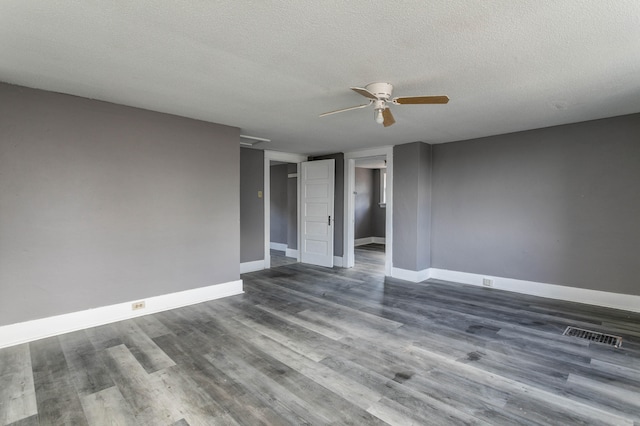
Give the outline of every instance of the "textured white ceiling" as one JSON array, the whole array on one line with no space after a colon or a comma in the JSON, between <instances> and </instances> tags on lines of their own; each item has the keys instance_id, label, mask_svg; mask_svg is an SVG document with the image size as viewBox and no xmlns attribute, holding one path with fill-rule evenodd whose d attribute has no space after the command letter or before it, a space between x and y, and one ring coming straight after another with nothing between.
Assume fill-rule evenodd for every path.
<instances>
[{"instance_id":1,"label":"textured white ceiling","mask_svg":"<svg viewBox=\"0 0 640 426\"><path fill-rule=\"evenodd\" d=\"M259 147L298 153L317 154L418 141L439 143L625 114L640 111L640 0L455 0L407 1L335 0L318 1L104 0L0 0L0 81L87 97L240 127L242 133L272 139ZM386 129L374 123L372 109L360 109L318 119L322 112L360 104L365 99L349 90L349 86L362 86L375 80L394 83L396 96L446 94L452 99L448 105L392 106L397 124Z\"/></svg>"}]
</instances>

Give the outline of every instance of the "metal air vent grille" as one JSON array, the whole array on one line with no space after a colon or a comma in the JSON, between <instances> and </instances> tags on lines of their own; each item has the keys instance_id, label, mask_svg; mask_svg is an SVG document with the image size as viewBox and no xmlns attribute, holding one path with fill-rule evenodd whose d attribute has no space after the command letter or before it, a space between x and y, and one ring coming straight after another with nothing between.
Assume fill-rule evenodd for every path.
<instances>
[{"instance_id":1,"label":"metal air vent grille","mask_svg":"<svg viewBox=\"0 0 640 426\"><path fill-rule=\"evenodd\" d=\"M598 343L601 343L618 348L622 345L622 337L579 328L571 326L568 326L564 332L563 335L576 337Z\"/></svg>"}]
</instances>

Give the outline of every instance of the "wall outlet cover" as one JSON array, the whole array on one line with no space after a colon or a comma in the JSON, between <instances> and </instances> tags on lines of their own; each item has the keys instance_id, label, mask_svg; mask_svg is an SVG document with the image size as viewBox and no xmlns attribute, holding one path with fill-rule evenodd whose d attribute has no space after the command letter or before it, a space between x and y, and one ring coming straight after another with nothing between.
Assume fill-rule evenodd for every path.
<instances>
[{"instance_id":1,"label":"wall outlet cover","mask_svg":"<svg viewBox=\"0 0 640 426\"><path fill-rule=\"evenodd\" d=\"M145 307L145 302L143 301L138 302L132 303L132 310L137 310L146 308Z\"/></svg>"},{"instance_id":2,"label":"wall outlet cover","mask_svg":"<svg viewBox=\"0 0 640 426\"><path fill-rule=\"evenodd\" d=\"M493 280L489 278L483 278L482 283L483 286L486 287L493 287Z\"/></svg>"}]
</instances>

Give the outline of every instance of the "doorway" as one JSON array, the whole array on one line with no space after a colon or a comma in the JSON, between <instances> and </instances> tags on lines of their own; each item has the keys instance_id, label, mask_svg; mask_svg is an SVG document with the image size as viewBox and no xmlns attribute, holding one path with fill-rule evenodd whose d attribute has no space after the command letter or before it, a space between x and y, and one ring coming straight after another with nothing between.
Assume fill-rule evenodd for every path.
<instances>
[{"instance_id":1,"label":"doorway","mask_svg":"<svg viewBox=\"0 0 640 426\"><path fill-rule=\"evenodd\" d=\"M300 260L299 250L300 244L299 228L300 218L299 202L300 186L297 178L300 171L300 163L306 161L307 157L303 155L264 150L264 204L265 208L264 227L264 268L269 269L272 265L272 250L274 250L273 267L288 263L294 263ZM274 176L277 180L276 185L272 185L272 166L276 167ZM274 197L276 208L272 203ZM272 239L272 228L274 234Z\"/></svg>"},{"instance_id":2,"label":"doorway","mask_svg":"<svg viewBox=\"0 0 640 426\"><path fill-rule=\"evenodd\" d=\"M390 277L392 273L392 267L393 231L392 227L393 185L393 147L384 147L367 150L345 153L345 202L344 267L354 267L356 263L355 247L360 247L371 244L371 252L384 252L384 274ZM358 210L358 215L365 215L365 222L356 222ZM366 224L366 205L369 205L369 225ZM367 234L381 234L382 223L384 223L384 235L364 235ZM359 255L368 254L359 249ZM371 220L378 221L371 226ZM360 176L357 183L356 174ZM378 185L375 189L374 181ZM368 195L366 189L369 185Z\"/></svg>"},{"instance_id":3,"label":"doorway","mask_svg":"<svg viewBox=\"0 0 640 426\"><path fill-rule=\"evenodd\" d=\"M380 156L355 159L354 190L354 266L367 268L382 269L384 264L386 225L386 156Z\"/></svg>"},{"instance_id":4,"label":"doorway","mask_svg":"<svg viewBox=\"0 0 640 426\"><path fill-rule=\"evenodd\" d=\"M298 255L297 234L298 230L297 215L297 164L271 160L270 165L270 253L271 267L283 266L298 262Z\"/></svg>"}]
</instances>

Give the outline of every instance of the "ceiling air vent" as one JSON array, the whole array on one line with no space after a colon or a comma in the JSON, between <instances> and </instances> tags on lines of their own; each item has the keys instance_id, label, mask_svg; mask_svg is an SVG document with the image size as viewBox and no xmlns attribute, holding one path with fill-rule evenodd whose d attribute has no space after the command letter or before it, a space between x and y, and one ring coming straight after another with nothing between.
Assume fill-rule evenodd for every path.
<instances>
[{"instance_id":1,"label":"ceiling air vent","mask_svg":"<svg viewBox=\"0 0 640 426\"><path fill-rule=\"evenodd\" d=\"M598 343L602 343L617 348L621 347L622 343L622 337L611 335L589 330L587 330L571 326L568 326L564 332L563 335L576 337Z\"/></svg>"}]
</instances>

